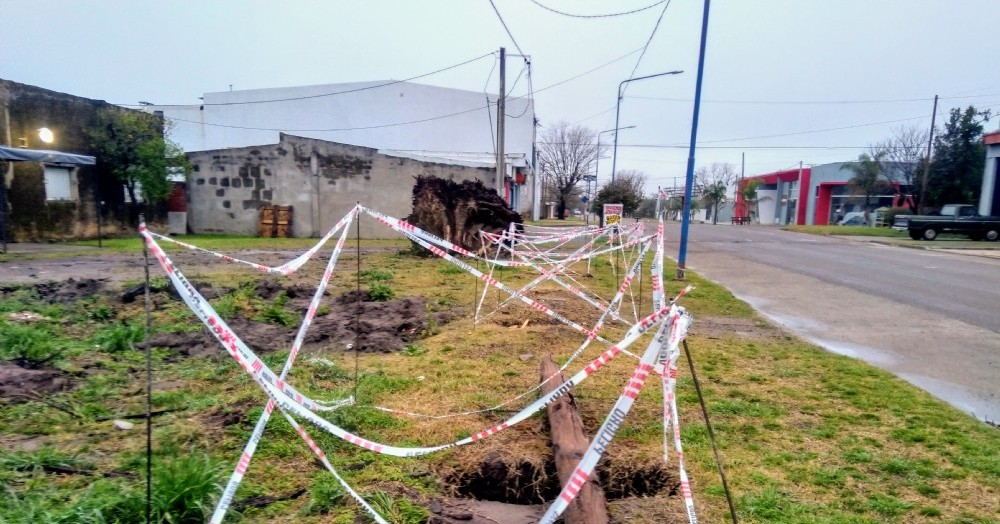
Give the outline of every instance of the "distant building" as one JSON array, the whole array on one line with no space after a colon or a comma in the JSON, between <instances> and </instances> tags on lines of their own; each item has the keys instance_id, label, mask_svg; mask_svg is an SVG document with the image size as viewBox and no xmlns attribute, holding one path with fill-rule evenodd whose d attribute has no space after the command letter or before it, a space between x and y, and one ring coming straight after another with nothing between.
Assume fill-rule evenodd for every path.
<instances>
[{"instance_id":1,"label":"distant building","mask_svg":"<svg viewBox=\"0 0 1000 524\"><path fill-rule=\"evenodd\" d=\"M290 135L281 133L276 144L270 144L187 153L194 170L188 186L188 226L195 233L257 234L263 215L260 210L266 206L291 207L291 234L297 237L319 236L324 233L359 201L366 206L402 219L411 213L413 179L418 175L431 175L456 181L478 180L489 186L495 178L493 164L424 158L412 155L402 156L393 152ZM360 234L367 238L391 238L399 236L370 218L362 217Z\"/></svg>"},{"instance_id":2,"label":"distant building","mask_svg":"<svg viewBox=\"0 0 1000 524\"><path fill-rule=\"evenodd\" d=\"M852 162L839 162L774 172L745 178L738 183L736 210L750 212L754 206L749 205L743 198L741 190L753 181L758 181L756 205L756 222L769 225L832 225L851 212L863 212L865 207L864 196L853 190L848 183L854 172L847 168ZM887 185L893 189L872 197L868 212L879 208L905 205L908 189L896 181ZM889 180L901 180L896 172L914 166L889 165Z\"/></svg>"},{"instance_id":3,"label":"distant building","mask_svg":"<svg viewBox=\"0 0 1000 524\"><path fill-rule=\"evenodd\" d=\"M496 95L406 82L381 81L204 93L202 105L144 105L142 110L162 112L172 125L169 137L189 153L278 144L282 132L301 137L378 151L396 156L459 166L472 164L485 169L495 165ZM532 171L535 114L529 98L508 98L506 102L505 137L505 180L502 195L514 209L530 216L541 186ZM383 198L408 199L412 185L398 182L377 192L356 195L365 204L378 209ZM489 188L496 185L491 178L483 181Z\"/></svg>"},{"instance_id":4,"label":"distant building","mask_svg":"<svg viewBox=\"0 0 1000 524\"><path fill-rule=\"evenodd\" d=\"M1000 215L1000 131L984 135L983 141L986 146L986 157L979 207L979 213L984 216L995 215Z\"/></svg>"},{"instance_id":5,"label":"distant building","mask_svg":"<svg viewBox=\"0 0 1000 524\"><path fill-rule=\"evenodd\" d=\"M105 234L131 229L134 225L125 197L124 186L97 157L97 165L83 165L66 160L70 157L51 156L57 160L8 162L0 172L1 194L5 201L0 207L0 216L7 209L6 223L1 223L11 241L32 241L95 238L98 228L97 213L101 214ZM31 150L57 150L64 153L94 156L86 132L95 125L99 109L115 107L104 101L85 98L6 80L0 79L0 143L6 146ZM49 128L54 134L54 142L46 145L38 136L39 128Z\"/></svg>"}]
</instances>

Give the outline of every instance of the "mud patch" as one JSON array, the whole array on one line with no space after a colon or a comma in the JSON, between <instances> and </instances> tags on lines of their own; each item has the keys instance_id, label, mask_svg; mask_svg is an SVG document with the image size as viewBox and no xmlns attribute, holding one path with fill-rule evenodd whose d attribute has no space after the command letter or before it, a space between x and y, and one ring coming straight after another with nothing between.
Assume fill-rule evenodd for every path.
<instances>
[{"instance_id":1,"label":"mud patch","mask_svg":"<svg viewBox=\"0 0 1000 524\"><path fill-rule=\"evenodd\" d=\"M218 429L222 429L242 422L247 420L247 414L252 407L258 406L262 403L251 399L247 399L233 404L217 406L208 411L201 416L209 428Z\"/></svg>"},{"instance_id":2,"label":"mud patch","mask_svg":"<svg viewBox=\"0 0 1000 524\"><path fill-rule=\"evenodd\" d=\"M35 396L43 394L47 395L71 389L75 385L68 376L58 370L50 369L27 369L11 364L0 364L0 398L11 399L15 401L22 402L30 400Z\"/></svg>"},{"instance_id":3,"label":"mud patch","mask_svg":"<svg viewBox=\"0 0 1000 524\"><path fill-rule=\"evenodd\" d=\"M402 350L410 343L430 335L436 328L451 321L454 315L448 311L428 313L424 297L408 297L387 301L372 301L367 292L349 292L334 299L327 314L316 316L303 341L303 348L320 348L338 350L353 349L356 342L360 351L389 353ZM298 328L259 322L241 317L228 321L230 327L253 351L264 353L290 349ZM223 355L224 351L207 329L196 332L178 333L160 333L150 338L151 346L173 349L182 355L192 357ZM271 296L275 296L282 291L271 289ZM304 314L306 305L301 305L300 313ZM304 288L293 292L298 294L304 292Z\"/></svg>"},{"instance_id":4,"label":"mud patch","mask_svg":"<svg viewBox=\"0 0 1000 524\"><path fill-rule=\"evenodd\" d=\"M70 278L64 281L56 281L40 283L33 286L34 290L40 299L48 303L56 303L69 304L81 299L89 297L98 293L103 289L108 279L91 279L89 278L79 279Z\"/></svg>"}]
</instances>

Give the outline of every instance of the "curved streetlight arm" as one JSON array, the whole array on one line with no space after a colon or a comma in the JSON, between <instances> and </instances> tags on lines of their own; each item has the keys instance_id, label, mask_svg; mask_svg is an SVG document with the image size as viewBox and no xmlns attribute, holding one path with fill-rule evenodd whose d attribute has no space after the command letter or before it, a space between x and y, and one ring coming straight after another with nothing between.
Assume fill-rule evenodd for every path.
<instances>
[{"instance_id":1,"label":"curved streetlight arm","mask_svg":"<svg viewBox=\"0 0 1000 524\"><path fill-rule=\"evenodd\" d=\"M683 70L675 70L667 72L631 78L624 80L619 84L618 91L618 95L616 103L616 108L615 135L613 153L613 163L611 180L613 182L615 178L617 146L617 141L618 135L617 130L622 128L619 127L620 109L620 104L622 97L621 91L623 86L627 83L631 82L668 75L674 75L683 73Z\"/></svg>"}]
</instances>

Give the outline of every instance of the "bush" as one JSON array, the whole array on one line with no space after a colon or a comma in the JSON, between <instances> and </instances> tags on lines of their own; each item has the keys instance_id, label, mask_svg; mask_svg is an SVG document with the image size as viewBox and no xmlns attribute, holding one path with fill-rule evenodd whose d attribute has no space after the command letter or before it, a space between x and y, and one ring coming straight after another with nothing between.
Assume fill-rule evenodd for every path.
<instances>
[{"instance_id":1,"label":"bush","mask_svg":"<svg viewBox=\"0 0 1000 524\"><path fill-rule=\"evenodd\" d=\"M145 333L144 327L139 324L120 323L97 332L94 337L94 343L98 345L105 351L111 353L117 353L124 352L131 349L133 343L143 340Z\"/></svg>"},{"instance_id":2,"label":"bush","mask_svg":"<svg viewBox=\"0 0 1000 524\"><path fill-rule=\"evenodd\" d=\"M309 515L326 514L336 507L342 504L346 493L344 489L329 472L324 472L314 477L309 493L310 497L308 504L304 509L304 514Z\"/></svg>"},{"instance_id":3,"label":"bush","mask_svg":"<svg viewBox=\"0 0 1000 524\"><path fill-rule=\"evenodd\" d=\"M905 215L914 214L914 212L907 207L894 207L890 208L882 208L878 211L882 213L884 227L891 227L897 215Z\"/></svg>"},{"instance_id":4,"label":"bush","mask_svg":"<svg viewBox=\"0 0 1000 524\"><path fill-rule=\"evenodd\" d=\"M262 320L272 323L288 327L293 326L299 322L297 316L287 310L285 306L287 305L289 299L285 293L281 291L275 299L273 303L266 308L261 314Z\"/></svg>"},{"instance_id":5,"label":"bush","mask_svg":"<svg viewBox=\"0 0 1000 524\"><path fill-rule=\"evenodd\" d=\"M11 323L7 324L0 324L0 358L14 361L25 368L35 368L57 358L62 354L63 350L55 344L54 335L43 326Z\"/></svg>"},{"instance_id":6,"label":"bush","mask_svg":"<svg viewBox=\"0 0 1000 524\"><path fill-rule=\"evenodd\" d=\"M390 270L370 269L359 272L361 281L369 284L380 281L388 281L392 279L394 275Z\"/></svg>"},{"instance_id":7,"label":"bush","mask_svg":"<svg viewBox=\"0 0 1000 524\"><path fill-rule=\"evenodd\" d=\"M387 283L380 281L371 282L370 289L370 296L373 301L387 301L395 298L395 292Z\"/></svg>"}]
</instances>

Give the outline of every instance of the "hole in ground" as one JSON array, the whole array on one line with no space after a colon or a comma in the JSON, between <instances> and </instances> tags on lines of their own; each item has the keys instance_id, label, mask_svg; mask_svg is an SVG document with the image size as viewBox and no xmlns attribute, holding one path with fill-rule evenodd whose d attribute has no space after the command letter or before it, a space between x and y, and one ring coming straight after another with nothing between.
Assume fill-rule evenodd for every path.
<instances>
[{"instance_id":1,"label":"hole in ground","mask_svg":"<svg viewBox=\"0 0 1000 524\"><path fill-rule=\"evenodd\" d=\"M459 497L524 505L544 503L555 499L561 490L554 462L548 459L542 467L523 459L506 459L493 454L481 461L477 468L451 474L444 479ZM602 460L598 466L600 482L604 490L606 499L610 501L631 497L652 496L666 491L671 495L676 495L680 483L674 473L668 469L666 464L654 462L639 463L623 461Z\"/></svg>"}]
</instances>

